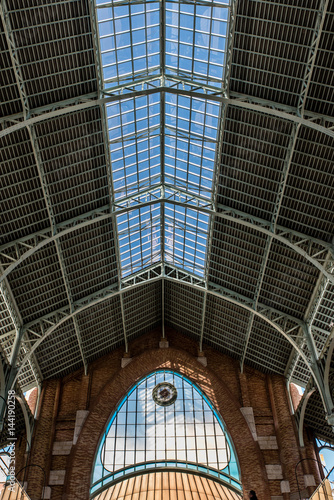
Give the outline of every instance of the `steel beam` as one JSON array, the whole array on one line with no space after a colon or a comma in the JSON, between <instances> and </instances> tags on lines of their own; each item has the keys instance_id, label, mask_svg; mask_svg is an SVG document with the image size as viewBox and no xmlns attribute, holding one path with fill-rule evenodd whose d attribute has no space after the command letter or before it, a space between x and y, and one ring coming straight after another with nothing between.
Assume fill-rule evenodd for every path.
<instances>
[{"instance_id":1,"label":"steel beam","mask_svg":"<svg viewBox=\"0 0 334 500\"><path fill-rule=\"evenodd\" d=\"M26 432L26 442L27 440L26 448L26 452L30 451L32 437L33 427L33 423L29 417L27 406L25 399L17 395L15 395L16 400L19 402L24 417Z\"/></svg>"},{"instance_id":2,"label":"steel beam","mask_svg":"<svg viewBox=\"0 0 334 500\"><path fill-rule=\"evenodd\" d=\"M125 347L125 352L128 353L128 345L126 329L125 313L124 310L123 293L119 293L121 309L122 321L123 331ZM121 288L119 288L119 291L121 291Z\"/></svg>"},{"instance_id":3,"label":"steel beam","mask_svg":"<svg viewBox=\"0 0 334 500\"><path fill-rule=\"evenodd\" d=\"M273 233L276 232L277 223L282 202L291 165L297 140L300 125L293 124L289 144L287 149L284 163L279 182L279 186L276 198L273 212L271 220L271 229ZM262 260L261 266L253 298L255 306L256 307L259 299L268 261L273 239L272 235L267 238ZM254 320L254 313L251 313L247 328L244 347L241 357L241 372L243 372L243 366L246 355Z\"/></svg>"},{"instance_id":4,"label":"steel beam","mask_svg":"<svg viewBox=\"0 0 334 500\"><path fill-rule=\"evenodd\" d=\"M297 114L297 109L293 108L283 111L279 104L269 101L259 101L249 96L241 96L235 99L232 93L230 97L222 96L207 92L198 92L188 91L181 88L176 89L171 87L161 87L149 89L139 90L115 95L111 95L99 98L98 94L90 94L90 98L83 102L84 96L76 98L71 105L71 100L65 101L65 106L61 103L51 105L42 109L47 112L39 114L39 109L30 111L31 118L26 119L22 116L15 124L0 131L0 138L12 133L25 127L69 113L73 113L94 107L99 107L100 105L146 95L152 95L163 91L169 93L188 96L204 100L209 100L253 111L258 113L262 113L302 125L322 133L334 139L333 118L308 112L309 119L302 117ZM18 120L20 115L3 118L5 123ZM330 129L313 121L313 120L331 124Z\"/></svg>"},{"instance_id":5,"label":"steel beam","mask_svg":"<svg viewBox=\"0 0 334 500\"><path fill-rule=\"evenodd\" d=\"M328 349L326 353L326 357L324 373L324 382L326 395L329 400L332 397L329 382L329 378L331 362L333 354L334 348L334 336L333 334L331 341L330 341Z\"/></svg>"},{"instance_id":6,"label":"steel beam","mask_svg":"<svg viewBox=\"0 0 334 500\"><path fill-rule=\"evenodd\" d=\"M303 398L302 404L299 415L298 430L299 445L303 448L304 446L303 432L304 424L304 420L306 408L308 402L311 396L315 391L314 387L309 390L306 393Z\"/></svg>"},{"instance_id":7,"label":"steel beam","mask_svg":"<svg viewBox=\"0 0 334 500\"><path fill-rule=\"evenodd\" d=\"M266 235L284 244L313 264L334 285L334 257L328 262L324 262L327 251L334 252L331 244L288 229L281 226L276 226L276 232L272 231L269 222L234 209L218 204L217 211L201 206L193 195L173 187L173 195L185 199L186 193L191 198L186 202L174 200L169 197L163 197L160 184L147 191L156 192L160 189L160 194L152 200L132 204L135 197L131 198L130 206L124 206L116 211L110 212L108 207L103 207L98 211L90 212L61 225L62 230L51 236L47 237L45 232L35 234L30 236L30 248L15 259L13 254L20 244L21 239L0 248L1 265L7 266L0 277L0 282L8 276L10 272L32 255L46 245L72 232L87 226L110 218L113 219L118 215L137 209L155 204L159 201L183 207L195 209L210 216L235 223ZM208 204L208 200L203 199L203 203ZM29 241L27 236L23 242Z\"/></svg>"},{"instance_id":8,"label":"steel beam","mask_svg":"<svg viewBox=\"0 0 334 500\"><path fill-rule=\"evenodd\" d=\"M165 98L165 93L163 90L160 95L160 163L161 179L162 197L165 198L165 138L166 120L165 115L166 111ZM165 44L166 32L165 13L166 7L165 0L161 0L160 3L159 13L160 17L160 56L161 78L161 86L165 88ZM161 211L161 224L160 235L161 261L165 263L165 203L162 202L160 207ZM163 338L165 333L164 328L164 317L163 320Z\"/></svg>"},{"instance_id":9,"label":"steel beam","mask_svg":"<svg viewBox=\"0 0 334 500\"><path fill-rule=\"evenodd\" d=\"M29 113L28 99L25 91L24 82L22 75L16 46L12 29L7 6L5 0L1 0L0 5L0 15L8 48L14 73L23 111L22 114L24 120L28 117Z\"/></svg>"},{"instance_id":10,"label":"steel beam","mask_svg":"<svg viewBox=\"0 0 334 500\"><path fill-rule=\"evenodd\" d=\"M115 212L117 206L115 203L115 199L112 169L109 145L108 128L108 124L105 105L101 102L99 106L100 108L105 156L108 183L109 205L109 209L110 213ZM98 83L98 96L100 100L102 98L104 89L103 76L103 68L98 33L98 27L95 4L94 0L90 0L89 4L91 16L91 24L93 36L94 55L97 79ZM113 236L115 244L116 261L118 281L119 285L121 282L121 263L119 245L117 225L115 216L112 218Z\"/></svg>"},{"instance_id":11,"label":"steel beam","mask_svg":"<svg viewBox=\"0 0 334 500\"><path fill-rule=\"evenodd\" d=\"M94 92L89 94L86 94L54 103L30 110L30 117L42 116L41 121L51 118L50 114L57 110L65 109L82 104L88 104L90 108L97 105L92 103L100 98L98 92ZM270 109L281 111L293 116L298 114L298 108L267 100L231 91L229 97L225 97L225 102L232 105L234 101L245 103L244 108L248 103L251 105L257 105L268 109L267 114L270 114ZM143 78L139 78L130 83L128 82L114 87L108 92L104 91L103 94L107 96L111 95L115 92L120 92L129 89L138 84L145 83L161 78L160 74ZM334 117L305 110L304 111L304 116L309 122L318 121L322 123L334 124ZM22 124L18 126L23 129L25 125L23 113L18 113L10 116L0 118L0 123L5 128L6 123ZM169 79L199 86L201 88L217 94L218 89L195 82L190 80L177 78L175 75L166 75ZM321 125L325 128L333 128L323 125ZM73 111L69 109L69 113Z\"/></svg>"},{"instance_id":12,"label":"steel beam","mask_svg":"<svg viewBox=\"0 0 334 500\"><path fill-rule=\"evenodd\" d=\"M254 312L252 301L248 298L209 282L209 289L205 289L205 281L198 277L168 264L159 263L124 280L122 284L122 290L118 289L116 284L86 298L82 299L74 304L74 311L68 308L64 308L48 315L35 322L25 325L24 331L34 333L34 327L39 326L43 333L41 337L36 337L36 341L32 346L31 351L25 358L19 370L19 374L31 354L46 338L62 324L86 309L117 295L123 295L129 288L136 289L142 285L162 280L163 279L181 283L190 287L200 290L205 293L218 297L251 312L262 319L284 336L299 353L306 363L310 368L312 374L314 369L311 367L308 359L295 342L293 334L299 327L303 326L303 322L299 320L267 306L263 304L258 304L257 308Z\"/></svg>"},{"instance_id":13,"label":"steel beam","mask_svg":"<svg viewBox=\"0 0 334 500\"><path fill-rule=\"evenodd\" d=\"M305 322L310 326L311 330L318 331L324 334L329 336L331 334L327 331L324 331L318 328L313 326L313 323L316 318L317 313L322 302L330 282L327 278L320 273L316 287L312 296L304 318ZM285 374L290 382L293 378L295 369L298 366L299 358L298 354L293 350L291 353L290 357ZM329 268L332 273L334 270L334 266L332 254L329 251L325 260L325 265L330 267ZM301 348L305 345L305 340L303 337L303 333L301 330L300 335Z\"/></svg>"},{"instance_id":14,"label":"steel beam","mask_svg":"<svg viewBox=\"0 0 334 500\"><path fill-rule=\"evenodd\" d=\"M329 3L329 0L320 0L319 8L318 9L315 27L313 33L310 51L302 84L302 88L300 93L298 105L298 112L300 116L304 116L304 111L308 93L312 80L312 76L315 64L316 58L321 36L326 15Z\"/></svg>"},{"instance_id":15,"label":"steel beam","mask_svg":"<svg viewBox=\"0 0 334 500\"><path fill-rule=\"evenodd\" d=\"M234 41L235 31L236 18L237 10L238 0L230 0L229 23L229 30L227 42L226 55L225 71L223 88L226 96L229 96L230 88L230 79L232 63L232 57Z\"/></svg>"},{"instance_id":16,"label":"steel beam","mask_svg":"<svg viewBox=\"0 0 334 500\"><path fill-rule=\"evenodd\" d=\"M4 280L0 285L0 294L4 302L15 329L11 332L9 332L4 336L6 337L12 334L16 335L15 336L11 351L8 361L14 371L22 347L25 354L29 349L25 343L28 343L27 335L22 331L23 321L7 280ZM31 371L37 383L41 382L43 378L40 371L37 361L34 354L29 361ZM3 390L6 390L4 386ZM0 270L2 270L1 265Z\"/></svg>"},{"instance_id":17,"label":"steel beam","mask_svg":"<svg viewBox=\"0 0 334 500\"><path fill-rule=\"evenodd\" d=\"M37 138L34 130L31 126L28 130L34 155L35 161L40 179L43 194L50 222L52 235L55 235L57 231L57 227L50 196L40 152ZM73 300L62 250L60 240L60 238L53 240L55 245L59 263L69 305L72 310L73 305ZM86 374L88 365L84 352L82 342L79 326L76 319L73 319L74 327L84 367Z\"/></svg>"}]
</instances>

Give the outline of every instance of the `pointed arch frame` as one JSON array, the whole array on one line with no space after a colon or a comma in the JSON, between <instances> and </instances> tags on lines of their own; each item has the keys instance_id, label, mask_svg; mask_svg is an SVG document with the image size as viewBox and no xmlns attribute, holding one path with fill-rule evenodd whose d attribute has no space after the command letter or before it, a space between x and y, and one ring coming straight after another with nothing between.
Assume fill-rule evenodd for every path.
<instances>
[{"instance_id":1,"label":"pointed arch frame","mask_svg":"<svg viewBox=\"0 0 334 500\"><path fill-rule=\"evenodd\" d=\"M94 464L91 473L91 497L93 498L97 495L118 482L139 474L169 470L186 472L203 476L214 480L240 493L242 486L240 479L241 475L241 471L237 453L232 439L223 418L218 410L208 396L198 385L185 375L174 369L165 369L162 368L153 370L149 373L143 376L133 384L124 396L120 400L109 417L95 451L94 460ZM115 420L117 415L132 393L147 379L156 374L162 374L168 373L177 376L195 389L211 410L222 430L231 453L227 466L223 469L219 470L204 464L175 459L157 459L153 461L147 461L126 466L122 469L111 472L94 483L94 471L99 454L107 437L109 431ZM237 468L239 480L234 476L222 471L224 471L231 461L232 455L235 460ZM92 489L102 482L102 486L94 490ZM101 467L105 468L103 464L101 459Z\"/></svg>"}]
</instances>

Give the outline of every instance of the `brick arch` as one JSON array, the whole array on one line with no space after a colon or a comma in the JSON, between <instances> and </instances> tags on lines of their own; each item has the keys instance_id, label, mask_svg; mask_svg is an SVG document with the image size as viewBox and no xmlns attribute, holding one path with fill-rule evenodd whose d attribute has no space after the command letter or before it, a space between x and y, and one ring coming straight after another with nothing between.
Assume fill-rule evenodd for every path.
<instances>
[{"instance_id":1,"label":"brick arch","mask_svg":"<svg viewBox=\"0 0 334 500\"><path fill-rule=\"evenodd\" d=\"M169 369L183 374L199 386L217 408L223 419L233 442L239 462L244 493L251 489L256 490L261 500L269 499L269 486L263 458L258 445L254 440L246 422L241 412L238 397L231 392L223 381L213 371L199 363L195 357L179 349L169 348L148 350L137 356L124 368L119 370L117 374L106 381L103 387L90 404L90 411L80 434L76 445L72 449L69 459L66 477L66 500L88 499L92 468L94 464L95 454L106 425L112 413L121 399L125 395L135 382L157 369Z\"/></svg>"}]
</instances>

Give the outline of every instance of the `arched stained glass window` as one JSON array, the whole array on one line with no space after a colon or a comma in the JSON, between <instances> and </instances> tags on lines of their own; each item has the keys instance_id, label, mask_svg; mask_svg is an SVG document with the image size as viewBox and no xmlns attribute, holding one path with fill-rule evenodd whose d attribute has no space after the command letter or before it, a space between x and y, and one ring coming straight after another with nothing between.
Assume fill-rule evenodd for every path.
<instances>
[{"instance_id":1,"label":"arched stained glass window","mask_svg":"<svg viewBox=\"0 0 334 500\"><path fill-rule=\"evenodd\" d=\"M220 416L203 392L187 378L175 372L163 370L154 372L137 383L122 400L110 419L97 451L92 480L92 493L119 478L140 470L161 467L190 469L214 476L241 490L239 470L233 446Z\"/></svg>"}]
</instances>

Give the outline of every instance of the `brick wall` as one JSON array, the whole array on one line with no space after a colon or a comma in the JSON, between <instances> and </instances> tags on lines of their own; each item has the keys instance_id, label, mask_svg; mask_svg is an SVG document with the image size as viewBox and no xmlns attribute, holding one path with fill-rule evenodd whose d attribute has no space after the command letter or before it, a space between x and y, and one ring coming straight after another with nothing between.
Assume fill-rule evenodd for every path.
<instances>
[{"instance_id":1,"label":"brick wall","mask_svg":"<svg viewBox=\"0 0 334 500\"><path fill-rule=\"evenodd\" d=\"M306 436L305 449L299 450L294 419L290 413L284 378L277 376L269 376L247 367L242 375L239 369L239 362L210 348L205 349L207 367L198 361L197 342L170 329L166 329L169 345L167 349L158 348L161 332L157 330L144 335L130 343L131 362L121 369L122 349L117 350L91 364L86 377L81 370L60 380L45 381L41 401L41 407L33 438L33 446L30 462L43 465L47 475L47 496L53 500L88 500L91 472L98 443L111 414L119 401L135 382L155 369L168 368L184 374L202 389L221 413L235 446L240 465L245 495L251 488L256 491L260 500L286 500L293 497L297 490L294 474L294 467L299 460L313 453L312 445ZM28 475L28 492L33 500L40 499L43 485L38 470L30 469ZM314 468L310 469L302 462L299 473L300 485L304 488L304 474L316 474Z\"/></svg>"}]
</instances>

